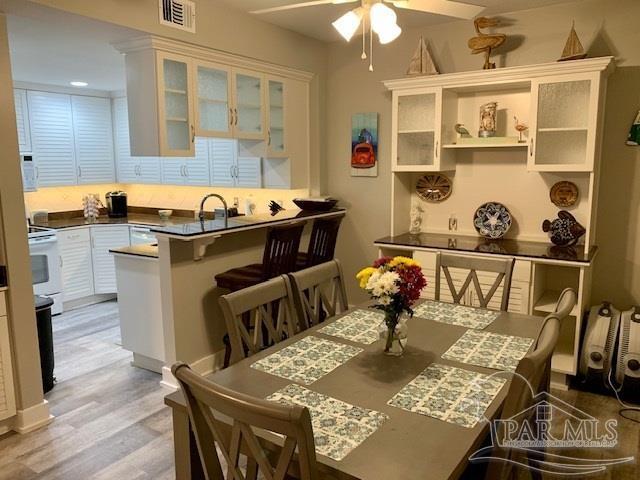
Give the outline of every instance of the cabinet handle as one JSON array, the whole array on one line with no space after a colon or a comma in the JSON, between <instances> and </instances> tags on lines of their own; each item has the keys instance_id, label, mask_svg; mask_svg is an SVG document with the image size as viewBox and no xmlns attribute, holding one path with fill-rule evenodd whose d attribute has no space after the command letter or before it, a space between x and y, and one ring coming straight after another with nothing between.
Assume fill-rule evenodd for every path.
<instances>
[{"instance_id":1,"label":"cabinet handle","mask_svg":"<svg viewBox=\"0 0 640 480\"><path fill-rule=\"evenodd\" d=\"M234 108L235 118L235 126L239 125L238 124L238 113L237 108Z\"/></svg>"},{"instance_id":2,"label":"cabinet handle","mask_svg":"<svg viewBox=\"0 0 640 480\"><path fill-rule=\"evenodd\" d=\"M271 133L270 128L267 133L268 133L268 146L271 146L271 141L272 141L271 137Z\"/></svg>"},{"instance_id":3,"label":"cabinet handle","mask_svg":"<svg viewBox=\"0 0 640 480\"><path fill-rule=\"evenodd\" d=\"M234 118L233 109L231 108L229 108L229 119L230 126L233 126L234 124Z\"/></svg>"},{"instance_id":4,"label":"cabinet handle","mask_svg":"<svg viewBox=\"0 0 640 480\"><path fill-rule=\"evenodd\" d=\"M78 177L82 177L82 171L80 166L77 167L78 171Z\"/></svg>"},{"instance_id":5,"label":"cabinet handle","mask_svg":"<svg viewBox=\"0 0 640 480\"><path fill-rule=\"evenodd\" d=\"M140 176L142 175L141 169L141 165L137 165L136 167L137 171L137 175Z\"/></svg>"},{"instance_id":6,"label":"cabinet handle","mask_svg":"<svg viewBox=\"0 0 640 480\"><path fill-rule=\"evenodd\" d=\"M195 143L195 128L193 124L191 124L191 132L192 136L191 141L193 143Z\"/></svg>"},{"instance_id":7,"label":"cabinet handle","mask_svg":"<svg viewBox=\"0 0 640 480\"><path fill-rule=\"evenodd\" d=\"M35 178L38 179L39 177L39 169L36 165L35 170Z\"/></svg>"},{"instance_id":8,"label":"cabinet handle","mask_svg":"<svg viewBox=\"0 0 640 480\"><path fill-rule=\"evenodd\" d=\"M438 158L439 145L439 141L437 139L435 147L435 157Z\"/></svg>"},{"instance_id":9,"label":"cabinet handle","mask_svg":"<svg viewBox=\"0 0 640 480\"><path fill-rule=\"evenodd\" d=\"M232 164L230 167L230 175L233 179L234 175L234 167Z\"/></svg>"},{"instance_id":10,"label":"cabinet handle","mask_svg":"<svg viewBox=\"0 0 640 480\"><path fill-rule=\"evenodd\" d=\"M189 176L188 169L188 165L184 165L184 176L187 177Z\"/></svg>"},{"instance_id":11,"label":"cabinet handle","mask_svg":"<svg viewBox=\"0 0 640 480\"><path fill-rule=\"evenodd\" d=\"M533 157L534 155L534 137L532 137L531 140L530 157Z\"/></svg>"},{"instance_id":12,"label":"cabinet handle","mask_svg":"<svg viewBox=\"0 0 640 480\"><path fill-rule=\"evenodd\" d=\"M61 269L63 266L63 257L59 255L59 265Z\"/></svg>"}]
</instances>

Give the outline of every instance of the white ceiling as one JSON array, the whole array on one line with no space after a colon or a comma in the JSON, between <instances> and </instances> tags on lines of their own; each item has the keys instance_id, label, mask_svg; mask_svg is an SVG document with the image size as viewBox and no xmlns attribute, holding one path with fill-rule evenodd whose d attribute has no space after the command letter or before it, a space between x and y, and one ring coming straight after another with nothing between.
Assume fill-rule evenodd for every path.
<instances>
[{"instance_id":1,"label":"white ceiling","mask_svg":"<svg viewBox=\"0 0 640 480\"><path fill-rule=\"evenodd\" d=\"M11 57L13 80L18 81L70 87L69 82L75 80L88 82L88 89L111 91L125 89L125 77L124 58L109 43L138 35L140 32L74 15L24 2L25 7L9 9L7 19Z\"/></svg>"},{"instance_id":2,"label":"white ceiling","mask_svg":"<svg viewBox=\"0 0 640 480\"><path fill-rule=\"evenodd\" d=\"M331 25L334 20L359 4L355 4L331 5L322 5L260 15L256 16L265 21L326 42L332 42L342 40ZM461 3L466 3L488 7L482 14L487 15L501 14L568 2L574 0L462 0ZM398 24L402 27L417 27L449 22L457 20L450 17L426 13L396 9L398 16ZM302 3L309 0L219 0L236 9L247 12L254 10L298 3Z\"/></svg>"}]
</instances>

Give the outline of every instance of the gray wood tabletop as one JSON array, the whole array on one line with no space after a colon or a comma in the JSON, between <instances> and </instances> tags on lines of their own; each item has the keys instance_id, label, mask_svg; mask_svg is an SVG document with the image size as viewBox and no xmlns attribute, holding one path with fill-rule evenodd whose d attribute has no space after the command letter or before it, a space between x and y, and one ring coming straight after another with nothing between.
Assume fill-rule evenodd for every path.
<instances>
[{"instance_id":1,"label":"gray wood tabletop","mask_svg":"<svg viewBox=\"0 0 640 480\"><path fill-rule=\"evenodd\" d=\"M366 346L340 338L327 336L317 332L326 322L209 376L214 382L243 393L263 398L294 382L250 368L252 363L309 335L364 348L364 351L315 382L305 387L355 405L386 413L390 417L381 427L341 461L336 461L322 455L317 456L321 472L337 478L378 479L441 479L458 478L467 465L468 456L482 443L488 432L488 424L480 423L473 428L467 428L391 406L386 403L403 387L433 362L489 374L496 370L441 359L442 354L465 333L466 328L415 317L408 321L408 344L403 357L391 357L383 354L380 341ZM537 339L544 318L510 313L500 313L499 317L483 331L527 337ZM180 391L166 396L165 403L174 409L174 418L185 418L185 404ZM181 465L189 460L185 458L189 453L193 457L193 445L184 445L186 435L178 435L176 439L176 462ZM495 417L499 411L508 388L508 380L485 414L489 419ZM327 321L335 321L341 315Z\"/></svg>"}]
</instances>

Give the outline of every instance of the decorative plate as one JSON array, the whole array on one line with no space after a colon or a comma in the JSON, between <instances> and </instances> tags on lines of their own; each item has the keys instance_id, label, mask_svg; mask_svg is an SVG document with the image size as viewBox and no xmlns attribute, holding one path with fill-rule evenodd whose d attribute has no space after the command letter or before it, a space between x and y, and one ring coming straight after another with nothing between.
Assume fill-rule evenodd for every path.
<instances>
[{"instance_id":1,"label":"decorative plate","mask_svg":"<svg viewBox=\"0 0 640 480\"><path fill-rule=\"evenodd\" d=\"M500 203L496 202L489 202L480 206L476 211L474 217L474 226L479 234L487 238L494 239L502 238L510 228L512 223L512 218L508 209Z\"/></svg>"},{"instance_id":2,"label":"decorative plate","mask_svg":"<svg viewBox=\"0 0 640 480\"><path fill-rule=\"evenodd\" d=\"M445 200L450 196L452 189L451 181L448 177L442 174L430 174L420 177L416 186L416 191L418 195L422 200L433 203L441 202Z\"/></svg>"},{"instance_id":3,"label":"decorative plate","mask_svg":"<svg viewBox=\"0 0 640 480\"><path fill-rule=\"evenodd\" d=\"M550 190L550 200L557 206L563 208L573 206L577 201L579 194L578 187L573 182L567 181L560 181L553 185Z\"/></svg>"}]
</instances>

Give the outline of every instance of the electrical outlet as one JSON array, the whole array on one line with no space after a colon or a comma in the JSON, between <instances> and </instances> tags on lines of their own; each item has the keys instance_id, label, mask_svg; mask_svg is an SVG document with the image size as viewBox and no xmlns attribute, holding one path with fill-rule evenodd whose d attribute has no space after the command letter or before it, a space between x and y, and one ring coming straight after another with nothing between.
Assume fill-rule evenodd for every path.
<instances>
[{"instance_id":1,"label":"electrical outlet","mask_svg":"<svg viewBox=\"0 0 640 480\"><path fill-rule=\"evenodd\" d=\"M455 214L451 214L449 218L449 222L448 227L449 227L449 231L456 231L458 227L458 225L457 218Z\"/></svg>"}]
</instances>

